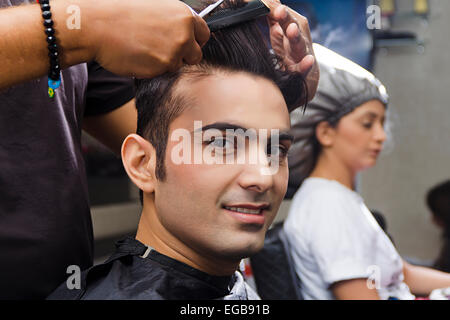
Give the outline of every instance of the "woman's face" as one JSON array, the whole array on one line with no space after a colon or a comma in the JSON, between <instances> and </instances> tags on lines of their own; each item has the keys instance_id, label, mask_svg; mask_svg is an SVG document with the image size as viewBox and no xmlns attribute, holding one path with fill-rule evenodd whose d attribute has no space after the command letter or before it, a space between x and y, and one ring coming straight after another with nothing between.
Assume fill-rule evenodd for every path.
<instances>
[{"instance_id":1,"label":"woman's face","mask_svg":"<svg viewBox=\"0 0 450 320\"><path fill-rule=\"evenodd\" d=\"M385 114L385 107L379 100L371 100L358 107L350 113L341 118L334 130L333 142L330 148L337 158L342 160L343 164L349 168L352 172L357 172L365 169L374 166L383 146L386 136L384 128Z\"/></svg>"}]
</instances>

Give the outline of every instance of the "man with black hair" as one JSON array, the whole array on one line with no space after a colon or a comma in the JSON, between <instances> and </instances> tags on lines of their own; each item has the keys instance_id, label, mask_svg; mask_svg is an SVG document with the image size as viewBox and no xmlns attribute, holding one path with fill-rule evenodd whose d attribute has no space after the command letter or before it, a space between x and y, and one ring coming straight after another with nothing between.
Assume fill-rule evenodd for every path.
<instances>
[{"instance_id":1,"label":"man with black hair","mask_svg":"<svg viewBox=\"0 0 450 320\"><path fill-rule=\"evenodd\" d=\"M155 78L137 81L136 105L138 110L138 133L127 136L122 146L122 160L128 175L142 192L143 209L135 239L129 238L117 243L117 252L104 263L82 272L81 290L69 290L64 282L48 299L258 299L257 295L244 281L237 269L241 259L251 255L262 248L266 231L274 219L286 191L288 178L287 153L291 143L289 111L304 104L307 89L301 73L289 71L280 58L270 53L254 20L240 25L212 33L210 41L203 47L203 62L194 66L185 66L178 71ZM239 6L243 1L226 1L226 6Z\"/></svg>"},{"instance_id":2,"label":"man with black hair","mask_svg":"<svg viewBox=\"0 0 450 320\"><path fill-rule=\"evenodd\" d=\"M201 60L201 46L209 39L209 30L204 20L193 14L187 6L176 0L136 0L132 1L80 0L36 1L22 0L0 0L0 134L2 138L0 148L0 299L45 299L65 278L67 269L71 264L83 269L92 266L94 242L85 168L81 145L82 128L118 155L124 138L136 129L136 115L134 100L133 79L124 76L152 77L177 68L184 63L194 64ZM60 76L60 87L54 91L50 90L47 76L51 65L50 75L55 73Z\"/></svg>"},{"instance_id":3,"label":"man with black hair","mask_svg":"<svg viewBox=\"0 0 450 320\"><path fill-rule=\"evenodd\" d=\"M61 70L61 85L53 99L48 96L47 75L49 61L44 22L39 4L24 0L0 0L0 107L0 129L3 139L0 145L1 170L0 233L0 289L0 299L40 299L45 297L64 279L69 266L76 265L83 269L92 265L93 239L85 172L80 145L82 128L119 154L122 140L136 128L136 114L132 79L117 76L153 77L169 70L173 71L185 64L194 64L201 60L201 46L209 39L209 31L205 22L180 1L141 0L116 2L112 7L109 1L69 0L51 1L51 15L59 49L59 59ZM287 66L308 75L309 98L317 86L317 69L312 55L311 42L307 20L296 13L289 14L273 0L269 0L275 6L271 16L271 38L275 51L293 63ZM71 28L69 23L74 16L68 12L74 8L79 10L79 27Z\"/></svg>"}]
</instances>

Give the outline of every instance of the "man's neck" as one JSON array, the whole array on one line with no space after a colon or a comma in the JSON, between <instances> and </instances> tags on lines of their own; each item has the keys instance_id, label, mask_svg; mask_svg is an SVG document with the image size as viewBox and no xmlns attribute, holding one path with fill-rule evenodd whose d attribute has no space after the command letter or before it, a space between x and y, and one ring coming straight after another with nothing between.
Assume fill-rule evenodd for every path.
<instances>
[{"instance_id":1,"label":"man's neck","mask_svg":"<svg viewBox=\"0 0 450 320\"><path fill-rule=\"evenodd\" d=\"M136 236L136 239L146 245L151 247L160 253L178 261L182 262L196 269L211 275L220 276L225 276L232 275L236 270L240 261L234 262L224 261L208 255L204 253L200 254L171 234L161 223L157 217L154 205L147 205L143 208Z\"/></svg>"}]
</instances>

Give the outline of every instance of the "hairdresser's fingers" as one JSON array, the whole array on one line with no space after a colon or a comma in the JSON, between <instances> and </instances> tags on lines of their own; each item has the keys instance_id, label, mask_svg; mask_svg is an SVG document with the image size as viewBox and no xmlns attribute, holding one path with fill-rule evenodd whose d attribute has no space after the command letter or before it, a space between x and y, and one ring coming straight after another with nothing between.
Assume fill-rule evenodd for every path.
<instances>
[{"instance_id":1,"label":"hairdresser's fingers","mask_svg":"<svg viewBox=\"0 0 450 320\"><path fill-rule=\"evenodd\" d=\"M167 69L165 71L171 72L175 72L181 68L183 67L184 63L184 59L180 59L178 60L173 62L167 65Z\"/></svg>"},{"instance_id":2,"label":"hairdresser's fingers","mask_svg":"<svg viewBox=\"0 0 450 320\"><path fill-rule=\"evenodd\" d=\"M288 11L287 6L279 4L280 5L275 6L271 8L271 11L268 16L270 24L272 25L273 24L278 23L281 25L288 17Z\"/></svg>"},{"instance_id":3,"label":"hairdresser's fingers","mask_svg":"<svg viewBox=\"0 0 450 320\"><path fill-rule=\"evenodd\" d=\"M312 49L312 43L310 35L309 25L307 19L294 11L289 9L285 6L281 6L276 9L274 14L285 35L289 40L291 47L292 45L293 52L297 55L296 60L298 60L309 54L310 49Z\"/></svg>"},{"instance_id":4,"label":"hairdresser's fingers","mask_svg":"<svg viewBox=\"0 0 450 320\"><path fill-rule=\"evenodd\" d=\"M202 52L201 47L208 41L210 34L209 29L205 21L201 18L193 11L193 34L191 34L191 39L187 42L185 47L183 51L183 62L189 64L197 64L201 62L202 58Z\"/></svg>"},{"instance_id":5,"label":"hairdresser's fingers","mask_svg":"<svg viewBox=\"0 0 450 320\"><path fill-rule=\"evenodd\" d=\"M278 0L260 0L270 8L271 12L272 13L277 7L281 5L281 2Z\"/></svg>"},{"instance_id":6,"label":"hairdresser's fingers","mask_svg":"<svg viewBox=\"0 0 450 320\"><path fill-rule=\"evenodd\" d=\"M270 30L271 42L272 46L278 55L286 59L291 52L290 47L290 43L300 43L298 28L294 30L295 22L288 22L293 20L289 18L289 13L287 7L281 5L271 12L271 14L268 18L270 26ZM290 39L287 34L286 34L288 27L291 23L293 26L289 29L289 33ZM294 50L297 52L300 50Z\"/></svg>"},{"instance_id":7,"label":"hairdresser's fingers","mask_svg":"<svg viewBox=\"0 0 450 320\"><path fill-rule=\"evenodd\" d=\"M312 42L311 37L308 20L303 16L286 6L281 5L274 9L269 16L269 21L272 25L278 23L282 28L285 33L289 26L293 23L297 24L300 30L300 32L304 37L307 41Z\"/></svg>"},{"instance_id":8,"label":"hairdresser's fingers","mask_svg":"<svg viewBox=\"0 0 450 320\"><path fill-rule=\"evenodd\" d=\"M306 55L295 67L295 71L299 72L304 75L307 75L312 70L315 65L316 61L315 57L312 55Z\"/></svg>"},{"instance_id":9,"label":"hairdresser's fingers","mask_svg":"<svg viewBox=\"0 0 450 320\"><path fill-rule=\"evenodd\" d=\"M193 41L192 45L187 50L183 58L184 62L192 65L200 63L202 59L202 51L200 45L195 41Z\"/></svg>"},{"instance_id":10,"label":"hairdresser's fingers","mask_svg":"<svg viewBox=\"0 0 450 320\"><path fill-rule=\"evenodd\" d=\"M292 70L298 71L305 75L309 72L314 65L315 61L309 27L307 19L291 9L282 5L280 5L274 9L269 17L269 22L271 25L271 39L275 51L284 58L286 65ZM283 44L283 48L281 48L280 42L282 38Z\"/></svg>"},{"instance_id":11,"label":"hairdresser's fingers","mask_svg":"<svg viewBox=\"0 0 450 320\"><path fill-rule=\"evenodd\" d=\"M302 35L297 24L295 23L290 23L285 31L286 39L287 43L288 42L286 46L290 57L294 62L300 62L305 56L309 54L308 49L308 41Z\"/></svg>"},{"instance_id":12,"label":"hairdresser's fingers","mask_svg":"<svg viewBox=\"0 0 450 320\"><path fill-rule=\"evenodd\" d=\"M285 47L287 51L287 58L284 59L288 70L301 73L306 79L308 91L308 98L309 100L313 98L317 90L319 78L319 70L312 46L311 41L301 33L298 26L294 24L290 24L286 30Z\"/></svg>"},{"instance_id":13,"label":"hairdresser's fingers","mask_svg":"<svg viewBox=\"0 0 450 320\"><path fill-rule=\"evenodd\" d=\"M271 31L272 47L277 55L283 59L283 63L286 69L293 71L298 72L306 76L311 70L315 64L315 59L314 55L310 54L304 56L296 54L296 50L291 48L288 38L283 36L283 32L280 26L278 24L271 27Z\"/></svg>"},{"instance_id":14,"label":"hairdresser's fingers","mask_svg":"<svg viewBox=\"0 0 450 320\"><path fill-rule=\"evenodd\" d=\"M308 76L311 70L315 67L316 61L315 57L312 55L306 55L301 61L297 63L287 64L287 69L290 71L294 72L298 72L305 76Z\"/></svg>"},{"instance_id":15,"label":"hairdresser's fingers","mask_svg":"<svg viewBox=\"0 0 450 320\"><path fill-rule=\"evenodd\" d=\"M307 39L311 40L309 25L307 18L298 13L285 5L281 5L274 9L269 16L270 19L275 21L280 24L284 31L292 23L296 23L299 27L301 31L305 35Z\"/></svg>"},{"instance_id":16,"label":"hairdresser's fingers","mask_svg":"<svg viewBox=\"0 0 450 320\"><path fill-rule=\"evenodd\" d=\"M195 15L194 18L194 31L195 39L200 46L201 47L203 47L209 39L210 37L210 31L208 26L205 20L197 15Z\"/></svg>"},{"instance_id":17,"label":"hairdresser's fingers","mask_svg":"<svg viewBox=\"0 0 450 320\"><path fill-rule=\"evenodd\" d=\"M276 23L270 26L270 38L271 44L275 51L279 50L282 51L283 50L284 42L284 36L283 31L281 27L278 23ZM281 52L276 53L281 55Z\"/></svg>"},{"instance_id":18,"label":"hairdresser's fingers","mask_svg":"<svg viewBox=\"0 0 450 320\"><path fill-rule=\"evenodd\" d=\"M309 100L313 98L317 89L319 80L319 68L314 53L309 25L307 19L293 10L283 5L279 5L274 7L268 17L270 28L270 32L272 47L279 56L283 58L284 67L289 70L299 72L305 77L307 84Z\"/></svg>"},{"instance_id":19,"label":"hairdresser's fingers","mask_svg":"<svg viewBox=\"0 0 450 320\"><path fill-rule=\"evenodd\" d=\"M285 31L289 44L288 49L290 58L294 61L297 71L305 75L307 75L312 68L315 67L316 62L312 46L312 42L308 22L304 17L292 10L289 10L289 15L293 17L297 21L294 23L290 23L287 27Z\"/></svg>"},{"instance_id":20,"label":"hairdresser's fingers","mask_svg":"<svg viewBox=\"0 0 450 320\"><path fill-rule=\"evenodd\" d=\"M275 50L276 54L280 56L284 60L284 64L288 67L293 65L297 66L306 56L308 56L306 47L305 43L301 38L299 32L298 26L296 24L292 24L287 28L286 33L277 22L270 27L270 31L272 48ZM302 67L302 73L306 70Z\"/></svg>"}]
</instances>

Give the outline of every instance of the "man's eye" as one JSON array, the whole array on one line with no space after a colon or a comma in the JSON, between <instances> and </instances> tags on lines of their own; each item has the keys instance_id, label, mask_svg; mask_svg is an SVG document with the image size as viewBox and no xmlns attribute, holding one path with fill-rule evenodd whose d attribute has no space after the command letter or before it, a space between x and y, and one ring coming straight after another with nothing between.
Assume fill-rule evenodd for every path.
<instances>
[{"instance_id":1,"label":"man's eye","mask_svg":"<svg viewBox=\"0 0 450 320\"><path fill-rule=\"evenodd\" d=\"M218 137L220 138L213 138L208 144L213 147L216 148L221 148L228 149L234 147L234 142L228 139L222 138Z\"/></svg>"},{"instance_id":2,"label":"man's eye","mask_svg":"<svg viewBox=\"0 0 450 320\"><path fill-rule=\"evenodd\" d=\"M268 145L267 151L267 155L270 156L277 156L281 158L285 158L286 157L288 153L288 149L285 146L281 145Z\"/></svg>"}]
</instances>

